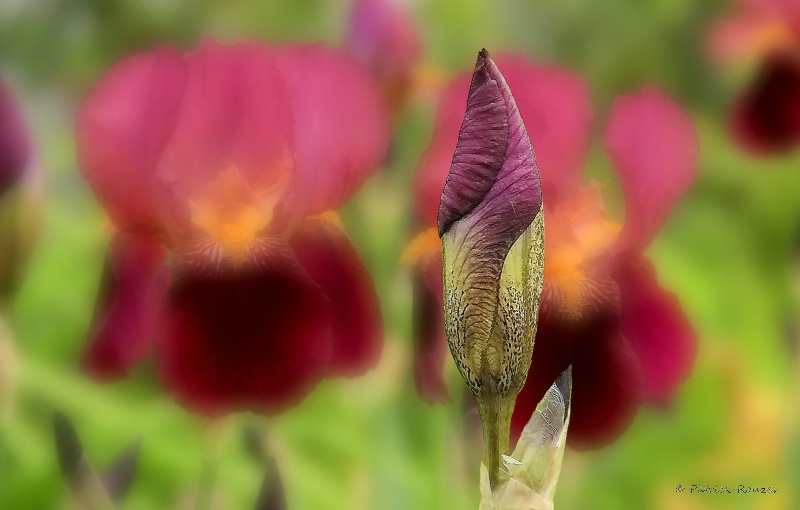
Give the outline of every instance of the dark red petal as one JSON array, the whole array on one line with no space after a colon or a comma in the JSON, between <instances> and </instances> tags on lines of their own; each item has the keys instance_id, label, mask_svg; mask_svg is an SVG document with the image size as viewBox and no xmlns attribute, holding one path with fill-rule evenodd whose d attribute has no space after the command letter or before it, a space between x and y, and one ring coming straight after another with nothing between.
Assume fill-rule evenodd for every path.
<instances>
[{"instance_id":1,"label":"dark red petal","mask_svg":"<svg viewBox=\"0 0 800 510\"><path fill-rule=\"evenodd\" d=\"M290 107L294 117L295 160L297 173L295 193L287 200L310 214L323 212L341 206L382 163L388 150L389 136L389 121L387 108L380 90L368 70L343 52L320 45L307 46L288 46L277 50L276 65L285 82Z\"/></svg>"},{"instance_id":2,"label":"dark red petal","mask_svg":"<svg viewBox=\"0 0 800 510\"><path fill-rule=\"evenodd\" d=\"M732 128L734 137L746 149L754 153L763 153L776 152L789 149L800 141L800 61L793 55L778 54L770 56L764 60L753 83L735 105L732 116Z\"/></svg>"},{"instance_id":3,"label":"dark red petal","mask_svg":"<svg viewBox=\"0 0 800 510\"><path fill-rule=\"evenodd\" d=\"M558 375L571 364L573 369L572 409L567 442L574 448L581 449L596 448L612 442L627 428L642 400L641 366L629 344L623 336L616 319L609 316L597 319L588 324L562 322L557 320L540 321L530 369L526 383L517 400L512 421L512 435L517 437L549 387Z\"/></svg>"},{"instance_id":4,"label":"dark red petal","mask_svg":"<svg viewBox=\"0 0 800 510\"><path fill-rule=\"evenodd\" d=\"M20 178L27 167L30 159L32 150L29 136L21 114L12 96L11 92L2 80L0 80L0 195L4 192Z\"/></svg>"},{"instance_id":5,"label":"dark red petal","mask_svg":"<svg viewBox=\"0 0 800 510\"><path fill-rule=\"evenodd\" d=\"M430 403L445 402L449 401L449 395L443 375L443 368L448 352L444 326L442 261L441 256L435 256L416 267L414 275L414 374L417 391L423 399Z\"/></svg>"},{"instance_id":6,"label":"dark red petal","mask_svg":"<svg viewBox=\"0 0 800 510\"><path fill-rule=\"evenodd\" d=\"M617 279L622 297L621 329L642 364L645 397L649 399L662 399L672 393L689 375L697 352L697 334L685 315L675 294L667 291L658 284L653 266L648 259L641 258L624 265Z\"/></svg>"},{"instance_id":7,"label":"dark red petal","mask_svg":"<svg viewBox=\"0 0 800 510\"><path fill-rule=\"evenodd\" d=\"M129 234L120 234L111 242L102 278L92 328L83 361L83 369L97 379L115 379L125 376L129 368L145 354L152 340L158 316L163 304L171 278L169 271L162 265L166 256L163 248L155 239Z\"/></svg>"},{"instance_id":8,"label":"dark red petal","mask_svg":"<svg viewBox=\"0 0 800 510\"><path fill-rule=\"evenodd\" d=\"M333 345L329 370L332 375L356 376L375 366L380 356L383 338L383 328L379 301L370 276L357 253L345 235L337 228L320 223L306 226L295 233L289 242L305 272L320 286L331 303Z\"/></svg>"},{"instance_id":9,"label":"dark red petal","mask_svg":"<svg viewBox=\"0 0 800 510\"><path fill-rule=\"evenodd\" d=\"M640 93L616 98L604 135L604 142L619 176L625 196L626 212L625 223L619 237L619 246L621 250L646 247L655 235L663 221L682 194L690 187L696 176L699 151L699 141L691 118L680 106L659 90L646 86Z\"/></svg>"},{"instance_id":10,"label":"dark red petal","mask_svg":"<svg viewBox=\"0 0 800 510\"><path fill-rule=\"evenodd\" d=\"M321 288L311 281L290 254L272 259L270 265L258 271L236 273L217 278L196 274L187 274L173 285L157 336L156 354L161 380L178 402L194 412L213 416L243 409L273 415L299 402L327 372L331 355L331 324L330 305Z\"/></svg>"},{"instance_id":11,"label":"dark red petal","mask_svg":"<svg viewBox=\"0 0 800 510\"><path fill-rule=\"evenodd\" d=\"M78 110L76 131L78 155L83 175L90 181L99 200L115 224L122 229L135 228L153 229L161 226L158 210L164 205L155 202L165 191L155 179L156 166L175 124L186 81L186 67L182 56L176 49L161 48L155 51L125 59L112 68L94 87Z\"/></svg>"}]
</instances>

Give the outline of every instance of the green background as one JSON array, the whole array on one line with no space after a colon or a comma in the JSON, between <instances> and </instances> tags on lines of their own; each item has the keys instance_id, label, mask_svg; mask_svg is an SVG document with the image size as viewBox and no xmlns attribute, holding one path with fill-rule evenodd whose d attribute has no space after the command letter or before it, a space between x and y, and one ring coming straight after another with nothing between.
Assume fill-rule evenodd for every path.
<instances>
[{"instance_id":1,"label":"green background","mask_svg":"<svg viewBox=\"0 0 800 510\"><path fill-rule=\"evenodd\" d=\"M205 35L228 41L251 36L275 43L322 40L341 47L347 30L348 3L317 0L251 1L5 1L0 3L0 73L14 89L29 120L48 182L44 227L22 288L7 313L19 359L20 378L12 414L0 427L0 509L55 509L68 507L53 446L51 418L54 408L65 412L75 424L93 464L102 470L132 441L142 440L142 464L123 507L133 509L193 508L192 500L214 471L213 508L251 509L265 468L245 447L243 429L253 427L262 432L279 465L290 509L477 509L479 444L461 397L445 406L428 406L417 397L412 378L410 274L397 263L410 236L411 182L418 159L430 140L434 112L425 104L412 104L395 124L392 163L367 183L341 213L345 226L372 273L381 299L387 335L380 365L361 379L324 381L301 405L278 417L234 416L214 424L183 412L160 391L151 362L140 364L128 380L101 387L77 370L93 307L107 238L103 213L77 169L72 125L76 107L92 82L120 57L162 42L190 49ZM791 509L800 507L800 428L798 424L798 301L800 286L800 155L756 159L742 153L729 139L726 108L751 71L746 65L720 70L702 50L708 26L730 8L722 2L687 0L581 0L517 1L438 0L406 2L423 35L425 64L452 73L470 69L479 48L516 51L532 61L566 66L589 82L596 119L587 175L605 182L608 207L621 219L618 183L600 142L601 130L614 95L636 91L645 82L662 88L689 110L699 130L702 149L698 181L679 203L649 251L664 287L676 292L702 340L692 375L666 406L642 409L628 432L614 444L596 453L567 452L555 504L558 509ZM675 486L740 484L777 487L777 495L676 494ZM451 395L461 395L462 384L448 359Z\"/></svg>"}]
</instances>

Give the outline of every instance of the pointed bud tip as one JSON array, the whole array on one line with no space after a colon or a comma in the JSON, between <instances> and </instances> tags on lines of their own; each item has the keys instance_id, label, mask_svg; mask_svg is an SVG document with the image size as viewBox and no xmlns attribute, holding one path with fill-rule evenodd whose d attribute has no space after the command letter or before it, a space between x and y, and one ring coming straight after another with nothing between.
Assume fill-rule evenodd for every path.
<instances>
[{"instance_id":1,"label":"pointed bud tip","mask_svg":"<svg viewBox=\"0 0 800 510\"><path fill-rule=\"evenodd\" d=\"M570 407L572 384L572 365L570 365L558 376L554 383L564 399L564 408L568 411ZM565 411L564 419L566 420L567 413Z\"/></svg>"},{"instance_id":2,"label":"pointed bud tip","mask_svg":"<svg viewBox=\"0 0 800 510\"><path fill-rule=\"evenodd\" d=\"M571 392L572 370L572 365L570 365L556 378L555 383L561 393L566 395Z\"/></svg>"}]
</instances>

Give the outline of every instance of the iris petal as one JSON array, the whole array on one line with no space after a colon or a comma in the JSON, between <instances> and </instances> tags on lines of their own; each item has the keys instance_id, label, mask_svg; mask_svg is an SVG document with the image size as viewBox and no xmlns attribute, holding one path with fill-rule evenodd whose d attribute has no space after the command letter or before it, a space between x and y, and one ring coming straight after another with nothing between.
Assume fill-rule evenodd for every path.
<instances>
[{"instance_id":1,"label":"iris petal","mask_svg":"<svg viewBox=\"0 0 800 510\"><path fill-rule=\"evenodd\" d=\"M324 222L308 223L291 237L290 244L301 265L310 278L320 286L331 303L333 344L329 371L333 375L355 376L362 374L377 363L381 351L383 331L379 302L370 276L357 253L344 233L337 228Z\"/></svg>"},{"instance_id":2,"label":"iris petal","mask_svg":"<svg viewBox=\"0 0 800 510\"><path fill-rule=\"evenodd\" d=\"M191 410L206 415L219 415L238 410L250 410L268 414L279 412L301 400L325 374L330 363L332 346L330 304L322 289L311 280L293 257L288 247L271 254L270 263L245 274L237 273L214 277L196 273L186 275L173 286L160 324L155 351L162 383L171 391L175 399Z\"/></svg>"},{"instance_id":3,"label":"iris petal","mask_svg":"<svg viewBox=\"0 0 800 510\"><path fill-rule=\"evenodd\" d=\"M615 101L604 135L604 142L618 173L625 196L626 208L625 222L619 241L621 250L637 248L642 249L649 244L669 212L694 181L697 171L697 159L699 152L699 142L692 120L677 103L655 88L645 87L639 94L618 97Z\"/></svg>"},{"instance_id":4,"label":"iris petal","mask_svg":"<svg viewBox=\"0 0 800 510\"><path fill-rule=\"evenodd\" d=\"M157 240L130 234L119 234L111 243L101 282L93 328L83 362L84 369L97 379L115 379L126 375L127 370L146 353L154 333L160 308L164 301L171 278L169 271L162 266L166 252Z\"/></svg>"}]
</instances>

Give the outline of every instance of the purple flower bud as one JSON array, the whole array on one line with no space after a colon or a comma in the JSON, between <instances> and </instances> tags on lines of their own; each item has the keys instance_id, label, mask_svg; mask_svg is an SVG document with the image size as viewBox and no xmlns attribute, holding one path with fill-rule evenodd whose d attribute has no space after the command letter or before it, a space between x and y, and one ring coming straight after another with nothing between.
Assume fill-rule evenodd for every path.
<instances>
[{"instance_id":1,"label":"purple flower bud","mask_svg":"<svg viewBox=\"0 0 800 510\"><path fill-rule=\"evenodd\" d=\"M493 486L497 478L500 455L508 453L509 423L515 400L525 381L532 354L543 278L544 254L544 230L541 188L538 169L529 138L508 85L489 54L484 50L479 53L468 96L465 116L439 207L438 230L443 242L445 321L449 346L457 366L478 402L484 433L486 463Z\"/></svg>"}]
</instances>

